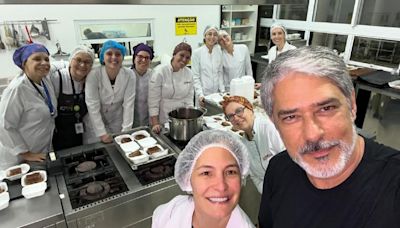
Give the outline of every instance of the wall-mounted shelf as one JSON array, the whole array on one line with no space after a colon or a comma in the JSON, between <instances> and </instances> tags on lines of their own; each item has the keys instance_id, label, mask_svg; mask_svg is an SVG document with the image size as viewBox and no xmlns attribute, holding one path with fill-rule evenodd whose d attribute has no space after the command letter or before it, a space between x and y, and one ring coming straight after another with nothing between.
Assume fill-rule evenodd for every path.
<instances>
[{"instance_id":1,"label":"wall-mounted shelf","mask_svg":"<svg viewBox=\"0 0 400 228\"><path fill-rule=\"evenodd\" d=\"M257 21L258 5L221 5L221 28L227 31L231 36L234 43L243 43L247 45L251 54L254 53L255 43L256 29ZM241 37L245 36L246 38Z\"/></svg>"}]
</instances>

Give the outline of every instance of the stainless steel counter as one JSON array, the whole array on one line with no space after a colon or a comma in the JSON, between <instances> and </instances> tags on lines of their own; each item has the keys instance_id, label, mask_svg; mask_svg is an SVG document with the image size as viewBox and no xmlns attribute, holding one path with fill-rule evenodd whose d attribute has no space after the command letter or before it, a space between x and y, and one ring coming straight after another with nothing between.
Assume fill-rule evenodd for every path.
<instances>
[{"instance_id":1,"label":"stainless steel counter","mask_svg":"<svg viewBox=\"0 0 400 228\"><path fill-rule=\"evenodd\" d=\"M39 227L66 227L63 213L61 203L59 197L56 181L54 177L48 177L48 181L50 184L50 189L42 196L30 199L21 198L16 200L10 201L9 207L1 211L0 212L0 226L3 227Z\"/></svg>"}]
</instances>

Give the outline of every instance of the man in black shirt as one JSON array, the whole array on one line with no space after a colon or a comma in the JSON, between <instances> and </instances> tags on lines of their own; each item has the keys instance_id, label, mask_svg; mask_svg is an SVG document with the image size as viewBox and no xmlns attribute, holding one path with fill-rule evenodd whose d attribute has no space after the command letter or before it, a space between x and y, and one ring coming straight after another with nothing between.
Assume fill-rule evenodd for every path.
<instances>
[{"instance_id":1,"label":"man in black shirt","mask_svg":"<svg viewBox=\"0 0 400 228\"><path fill-rule=\"evenodd\" d=\"M400 152L365 139L357 135L354 123L356 112L355 92L345 64L341 58L326 47L303 47L283 53L268 66L262 88L262 99L265 110L276 126L288 151L277 155L271 160L265 176L259 215L259 226L263 228L268 227L286 228L295 227L319 228L340 227L386 227L400 227Z\"/></svg>"}]
</instances>

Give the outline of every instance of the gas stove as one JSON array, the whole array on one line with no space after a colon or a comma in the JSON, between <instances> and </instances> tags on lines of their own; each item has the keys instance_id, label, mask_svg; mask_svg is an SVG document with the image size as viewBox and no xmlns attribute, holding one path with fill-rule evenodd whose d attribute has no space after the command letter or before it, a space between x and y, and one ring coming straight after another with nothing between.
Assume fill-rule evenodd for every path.
<instances>
[{"instance_id":1,"label":"gas stove","mask_svg":"<svg viewBox=\"0 0 400 228\"><path fill-rule=\"evenodd\" d=\"M137 170L134 170L134 172L139 181L142 185L147 185L152 183L158 181L171 177L174 175L174 167L176 160L175 156L170 156L157 161L140 166Z\"/></svg>"},{"instance_id":2,"label":"gas stove","mask_svg":"<svg viewBox=\"0 0 400 228\"><path fill-rule=\"evenodd\" d=\"M128 191L127 185L125 183L105 148L100 148L66 155L61 158L61 162L64 168L63 174L69 197L71 205L73 209L84 206L93 202L121 193Z\"/></svg>"}]
</instances>

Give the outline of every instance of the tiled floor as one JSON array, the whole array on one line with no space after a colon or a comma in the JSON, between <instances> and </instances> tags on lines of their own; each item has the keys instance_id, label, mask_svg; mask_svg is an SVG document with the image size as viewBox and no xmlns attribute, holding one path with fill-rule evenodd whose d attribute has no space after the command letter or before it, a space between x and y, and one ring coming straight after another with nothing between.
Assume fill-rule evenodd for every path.
<instances>
[{"instance_id":1,"label":"tiled floor","mask_svg":"<svg viewBox=\"0 0 400 228\"><path fill-rule=\"evenodd\" d=\"M400 150L400 100L387 97L383 96L379 99L376 95L372 93L371 98L364 122L363 129L369 133L371 133L376 136L376 141L399 150Z\"/></svg>"}]
</instances>

